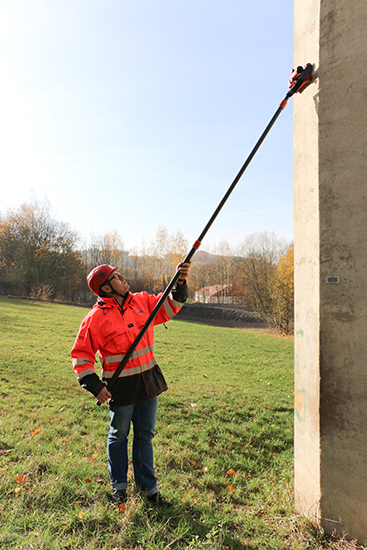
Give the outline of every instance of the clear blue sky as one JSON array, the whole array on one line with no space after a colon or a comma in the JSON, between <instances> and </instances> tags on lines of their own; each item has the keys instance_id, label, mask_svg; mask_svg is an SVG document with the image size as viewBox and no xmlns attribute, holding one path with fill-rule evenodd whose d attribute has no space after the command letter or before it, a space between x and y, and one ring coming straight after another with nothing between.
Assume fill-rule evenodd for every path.
<instances>
[{"instance_id":1,"label":"clear blue sky","mask_svg":"<svg viewBox=\"0 0 367 550\"><path fill-rule=\"evenodd\" d=\"M159 225L165 225L171 234L181 229L192 246L288 90L288 80L293 63L293 0L221 0L2 0L0 10L1 85L0 90L0 150L1 214L33 198L49 200L55 217L69 224L84 237L118 229L127 249L152 239ZM287 106L204 240L202 249L224 240L233 247L247 235L260 231L271 231L288 239L293 239L292 102L300 99L297 95ZM310 60L297 60L298 65Z\"/></svg>"}]
</instances>

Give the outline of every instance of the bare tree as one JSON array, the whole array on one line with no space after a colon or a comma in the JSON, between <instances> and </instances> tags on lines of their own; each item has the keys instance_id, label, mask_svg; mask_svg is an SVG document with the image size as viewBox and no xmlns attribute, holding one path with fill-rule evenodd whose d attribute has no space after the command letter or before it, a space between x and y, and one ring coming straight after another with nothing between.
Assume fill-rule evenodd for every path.
<instances>
[{"instance_id":1,"label":"bare tree","mask_svg":"<svg viewBox=\"0 0 367 550\"><path fill-rule=\"evenodd\" d=\"M245 239L239 248L238 253L241 258L240 267L242 292L247 304L255 310L264 314L271 323L281 328L279 323L276 285L277 281L278 262L285 253L289 245L286 240L278 237L273 233L266 232L253 234Z\"/></svg>"},{"instance_id":2,"label":"bare tree","mask_svg":"<svg viewBox=\"0 0 367 550\"><path fill-rule=\"evenodd\" d=\"M227 241L222 241L212 249L215 255L212 265L211 275L212 275L211 285L218 285L223 288L220 293L220 302L227 302L230 298L234 296L234 260L233 253Z\"/></svg>"},{"instance_id":3,"label":"bare tree","mask_svg":"<svg viewBox=\"0 0 367 550\"><path fill-rule=\"evenodd\" d=\"M118 231L116 230L112 232L107 232L99 236L91 235L91 243L88 248L88 257L87 259L88 269L92 269L94 266L102 264L108 264L113 265L122 270L125 266L127 253L124 250L124 246L123 241Z\"/></svg>"},{"instance_id":4,"label":"bare tree","mask_svg":"<svg viewBox=\"0 0 367 550\"><path fill-rule=\"evenodd\" d=\"M8 210L0 219L0 268L1 292L35 296L49 298L60 296L67 299L72 299L77 291L80 276L83 271L81 256L77 250L78 234L66 224L55 219L52 215L48 201L41 202L33 200L31 202L22 204L18 210Z\"/></svg>"}]
</instances>

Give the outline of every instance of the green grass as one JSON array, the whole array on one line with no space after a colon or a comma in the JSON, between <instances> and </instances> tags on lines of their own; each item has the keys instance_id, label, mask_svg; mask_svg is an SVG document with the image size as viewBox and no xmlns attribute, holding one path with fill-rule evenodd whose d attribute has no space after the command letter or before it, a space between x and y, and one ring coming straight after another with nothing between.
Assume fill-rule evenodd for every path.
<instances>
[{"instance_id":1,"label":"green grass","mask_svg":"<svg viewBox=\"0 0 367 550\"><path fill-rule=\"evenodd\" d=\"M280 338L261 331L223 328L177 321L156 328L156 356L169 384L169 390L161 396L156 435L154 442L156 469L162 492L174 504L171 511L159 511L150 506L131 488L126 510L122 511L110 503L105 447L109 421L108 408L95 406L95 399L79 387L73 372L69 354L80 323L87 311L83 308L0 298L1 353L0 396L0 547L27 550L96 549L103 550L234 549L261 550L344 548L339 541L328 539L312 524L296 516L293 509L293 342L291 338ZM235 475L226 475L231 468ZM21 474L25 483L19 483Z\"/></svg>"}]
</instances>

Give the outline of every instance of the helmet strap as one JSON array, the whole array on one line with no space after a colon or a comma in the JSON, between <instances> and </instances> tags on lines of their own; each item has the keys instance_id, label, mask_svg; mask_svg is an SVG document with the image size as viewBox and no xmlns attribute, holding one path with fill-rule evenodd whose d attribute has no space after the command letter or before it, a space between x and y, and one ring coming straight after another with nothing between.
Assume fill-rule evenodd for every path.
<instances>
[{"instance_id":1,"label":"helmet strap","mask_svg":"<svg viewBox=\"0 0 367 550\"><path fill-rule=\"evenodd\" d=\"M113 287L110 281L107 281L101 285L101 287L107 284L108 284L111 290L111 294L114 294L123 298L126 299L128 292L125 294L124 295L116 291Z\"/></svg>"}]
</instances>

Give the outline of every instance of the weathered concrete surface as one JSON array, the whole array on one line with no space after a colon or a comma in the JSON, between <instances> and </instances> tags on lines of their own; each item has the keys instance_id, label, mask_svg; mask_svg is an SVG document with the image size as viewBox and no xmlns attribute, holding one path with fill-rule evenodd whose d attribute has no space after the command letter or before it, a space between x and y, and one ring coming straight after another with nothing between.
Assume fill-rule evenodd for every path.
<instances>
[{"instance_id":1,"label":"weathered concrete surface","mask_svg":"<svg viewBox=\"0 0 367 550\"><path fill-rule=\"evenodd\" d=\"M296 369L295 458L295 479L296 503L299 511L317 517L327 532L338 531L367 544L367 249L367 32L367 7L366 0L295 0L295 65L311 62L316 63L318 80L301 95L294 97L295 252L296 318L295 337Z\"/></svg>"},{"instance_id":2,"label":"weathered concrete surface","mask_svg":"<svg viewBox=\"0 0 367 550\"><path fill-rule=\"evenodd\" d=\"M293 98L294 120L295 247L295 437L295 495L297 509L303 514L317 517L320 497L320 463L319 400L319 339L320 325L319 312L320 308L319 291L320 272L319 205L318 180L319 176L318 129L317 105L318 97L318 80ZM295 29L294 66L303 65L309 62L319 65L318 35L319 31L319 0L295 0Z\"/></svg>"}]
</instances>

